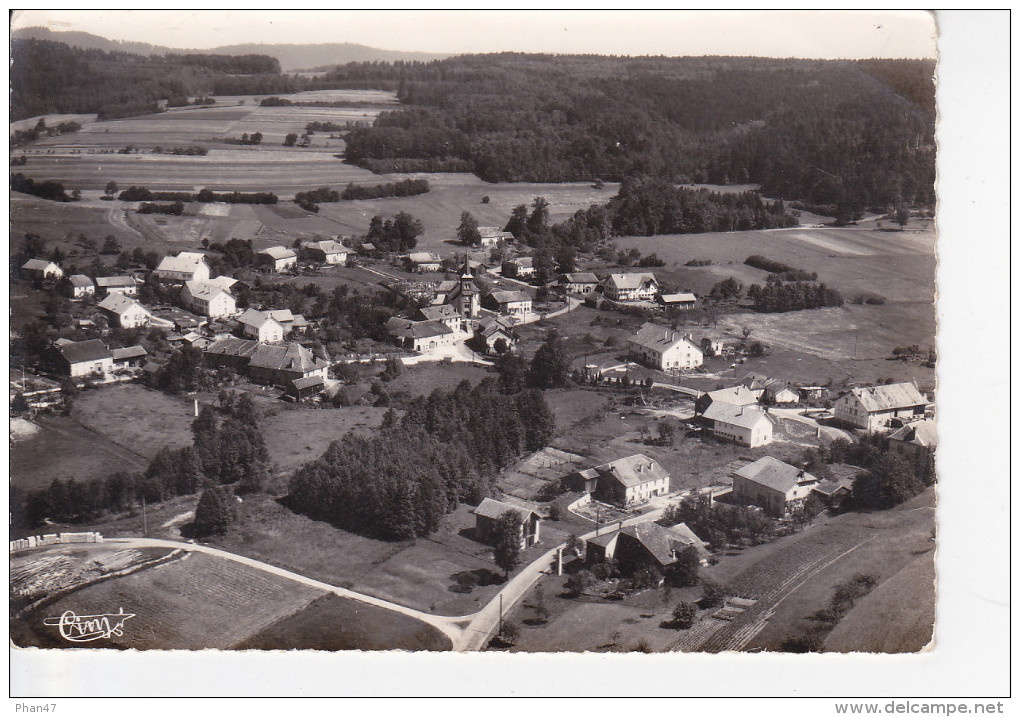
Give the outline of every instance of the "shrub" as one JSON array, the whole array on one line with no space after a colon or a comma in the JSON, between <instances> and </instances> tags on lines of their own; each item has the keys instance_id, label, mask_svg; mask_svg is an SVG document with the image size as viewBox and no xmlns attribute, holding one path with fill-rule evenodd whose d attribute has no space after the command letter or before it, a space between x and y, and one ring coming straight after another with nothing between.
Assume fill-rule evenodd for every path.
<instances>
[{"instance_id":1,"label":"shrub","mask_svg":"<svg viewBox=\"0 0 1020 717\"><path fill-rule=\"evenodd\" d=\"M674 608L673 615L674 625L680 629L689 629L693 624L697 616L698 609L696 604L690 602L682 601Z\"/></svg>"}]
</instances>

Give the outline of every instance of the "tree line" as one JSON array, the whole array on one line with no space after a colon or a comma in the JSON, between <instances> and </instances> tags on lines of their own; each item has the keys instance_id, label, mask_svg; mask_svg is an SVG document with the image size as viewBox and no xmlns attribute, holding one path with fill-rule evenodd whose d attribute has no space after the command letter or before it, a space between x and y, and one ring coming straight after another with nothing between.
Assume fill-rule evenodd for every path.
<instances>
[{"instance_id":1,"label":"tree line","mask_svg":"<svg viewBox=\"0 0 1020 717\"><path fill-rule=\"evenodd\" d=\"M278 196L271 192L262 192L244 193L236 191L230 192L215 192L206 188L196 193L165 191L152 191L145 187L132 186L118 194L118 199L122 201L143 202L163 201L176 202L190 202L209 203L218 202L234 204L277 204Z\"/></svg>"},{"instance_id":2,"label":"tree line","mask_svg":"<svg viewBox=\"0 0 1020 717\"><path fill-rule=\"evenodd\" d=\"M798 281L785 283L774 274L770 274L764 286L752 285L747 289L747 296L753 303L755 310L764 313L775 313L827 307L838 307L843 305L844 299L837 290L827 287L824 283L814 284Z\"/></svg>"},{"instance_id":3,"label":"tree line","mask_svg":"<svg viewBox=\"0 0 1020 717\"><path fill-rule=\"evenodd\" d=\"M438 390L411 401L404 416L400 419L390 410L379 433L371 436L350 434L332 444L322 457L305 465L293 476L287 501L292 509L350 531L385 540L405 540L429 535L438 528L442 517L462 502L476 503L495 491L495 473L525 451L539 450L549 442L553 428L552 414L540 393L528 391L511 396L500 393L491 379L472 387L465 381L449 392Z\"/></svg>"}]
</instances>

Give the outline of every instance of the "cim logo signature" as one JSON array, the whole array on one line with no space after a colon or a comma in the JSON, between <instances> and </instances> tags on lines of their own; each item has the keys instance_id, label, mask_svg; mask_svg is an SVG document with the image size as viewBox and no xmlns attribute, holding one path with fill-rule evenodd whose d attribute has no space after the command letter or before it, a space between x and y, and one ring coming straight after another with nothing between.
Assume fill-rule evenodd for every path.
<instances>
[{"instance_id":1,"label":"cim logo signature","mask_svg":"<svg viewBox=\"0 0 1020 717\"><path fill-rule=\"evenodd\" d=\"M123 612L123 608L119 608L119 612L115 614L79 615L72 611L66 611L59 617L52 617L44 619L43 624L49 626L57 626L60 634L65 640L76 643L93 641L100 639L108 639L113 636L122 636L124 623L136 615Z\"/></svg>"}]
</instances>

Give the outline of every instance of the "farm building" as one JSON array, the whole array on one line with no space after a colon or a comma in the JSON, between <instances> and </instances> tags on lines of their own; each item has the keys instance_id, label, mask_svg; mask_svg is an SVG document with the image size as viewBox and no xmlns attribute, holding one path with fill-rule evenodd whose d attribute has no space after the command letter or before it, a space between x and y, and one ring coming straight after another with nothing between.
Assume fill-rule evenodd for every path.
<instances>
[{"instance_id":1,"label":"farm building","mask_svg":"<svg viewBox=\"0 0 1020 717\"><path fill-rule=\"evenodd\" d=\"M284 386L291 381L316 375L325 378L330 363L325 359L315 356L310 350L294 342L270 344L230 337L215 341L204 350L205 362L213 367L225 366L247 375L252 381L271 385Z\"/></svg>"},{"instance_id":2,"label":"farm building","mask_svg":"<svg viewBox=\"0 0 1020 717\"><path fill-rule=\"evenodd\" d=\"M647 322L628 341L629 352L641 362L650 367L662 371L694 368L703 365L703 354L701 350L688 335L683 335L665 327Z\"/></svg>"},{"instance_id":3,"label":"farm building","mask_svg":"<svg viewBox=\"0 0 1020 717\"><path fill-rule=\"evenodd\" d=\"M622 506L626 506L645 501L652 496L665 495L669 490L669 475L658 462L642 454L635 454L611 462L575 472L564 477L563 482L572 490L584 493L590 493L595 499Z\"/></svg>"},{"instance_id":4,"label":"farm building","mask_svg":"<svg viewBox=\"0 0 1020 717\"><path fill-rule=\"evenodd\" d=\"M838 509L844 500L850 495L852 488L852 479L846 478L830 478L821 481L812 489L812 493L816 496L828 507Z\"/></svg>"},{"instance_id":5,"label":"farm building","mask_svg":"<svg viewBox=\"0 0 1020 717\"><path fill-rule=\"evenodd\" d=\"M536 270L533 262L533 258L528 256L514 258L504 262L501 267L503 276L523 280L533 278L536 274Z\"/></svg>"},{"instance_id":6,"label":"farm building","mask_svg":"<svg viewBox=\"0 0 1020 717\"><path fill-rule=\"evenodd\" d=\"M107 316L112 324L120 328L130 329L147 326L152 322L153 316L147 308L134 299L120 294L113 293L108 295L98 304L98 308Z\"/></svg>"},{"instance_id":7,"label":"farm building","mask_svg":"<svg viewBox=\"0 0 1020 717\"><path fill-rule=\"evenodd\" d=\"M97 277L95 281L97 292L101 295L116 293L134 297L138 295L138 283L133 276L123 276Z\"/></svg>"},{"instance_id":8,"label":"farm building","mask_svg":"<svg viewBox=\"0 0 1020 717\"><path fill-rule=\"evenodd\" d=\"M101 340L94 339L80 342L68 342L59 347L59 354L64 372L73 377L79 377L105 374L113 371L113 354Z\"/></svg>"},{"instance_id":9,"label":"farm building","mask_svg":"<svg viewBox=\"0 0 1020 717\"><path fill-rule=\"evenodd\" d=\"M181 252L176 256L165 256L152 274L158 279L165 282L182 284L189 281L206 281L210 278L211 272L204 254L196 252Z\"/></svg>"},{"instance_id":10,"label":"farm building","mask_svg":"<svg viewBox=\"0 0 1020 717\"><path fill-rule=\"evenodd\" d=\"M464 319L455 307L449 304L424 307L418 311L425 321L439 321L443 323L453 331L463 331Z\"/></svg>"},{"instance_id":11,"label":"farm building","mask_svg":"<svg viewBox=\"0 0 1020 717\"><path fill-rule=\"evenodd\" d=\"M270 313L249 308L239 316L237 320L243 336L261 342L275 342L282 341L287 333L282 323L274 318Z\"/></svg>"},{"instance_id":12,"label":"farm building","mask_svg":"<svg viewBox=\"0 0 1020 717\"><path fill-rule=\"evenodd\" d=\"M328 265L346 265L349 251L345 246L333 240L323 240L325 241L302 242L300 246L303 254L308 260L327 264Z\"/></svg>"},{"instance_id":13,"label":"farm building","mask_svg":"<svg viewBox=\"0 0 1020 717\"><path fill-rule=\"evenodd\" d=\"M239 338L228 337L215 341L204 349L204 357L206 364L213 368L224 367L230 368L240 373L244 373L252 355L258 346L258 342Z\"/></svg>"},{"instance_id":14,"label":"farm building","mask_svg":"<svg viewBox=\"0 0 1020 717\"><path fill-rule=\"evenodd\" d=\"M149 353L141 345L136 345L129 347L112 349L113 365L115 370L141 367Z\"/></svg>"},{"instance_id":15,"label":"farm building","mask_svg":"<svg viewBox=\"0 0 1020 717\"><path fill-rule=\"evenodd\" d=\"M834 402L832 409L835 419L845 424L871 432L888 429L893 419L910 419L924 416L927 401L912 383L899 383L886 385L861 387L852 389Z\"/></svg>"},{"instance_id":16,"label":"farm building","mask_svg":"<svg viewBox=\"0 0 1020 717\"><path fill-rule=\"evenodd\" d=\"M506 349L511 351L516 348L519 338L512 328L514 324L510 318L495 316L481 320L475 331L475 335L484 343L487 353L498 353L497 345L501 339L505 343Z\"/></svg>"},{"instance_id":17,"label":"farm building","mask_svg":"<svg viewBox=\"0 0 1020 717\"><path fill-rule=\"evenodd\" d=\"M889 435L889 450L910 460L925 464L925 468L930 467L938 441L935 421L929 419L912 422L900 428Z\"/></svg>"},{"instance_id":18,"label":"farm building","mask_svg":"<svg viewBox=\"0 0 1020 717\"><path fill-rule=\"evenodd\" d=\"M30 259L22 265L21 270L22 277L31 281L57 281L61 279L64 273L62 269L54 262L41 259Z\"/></svg>"},{"instance_id":19,"label":"farm building","mask_svg":"<svg viewBox=\"0 0 1020 717\"><path fill-rule=\"evenodd\" d=\"M622 574L629 575L639 568L652 564L661 571L676 562L680 553L692 547L698 552L701 562L706 560L708 552L704 542L683 523L667 528L652 522L647 522L625 527L617 531L596 536L586 541L585 561L591 566L612 559L618 562Z\"/></svg>"},{"instance_id":20,"label":"farm building","mask_svg":"<svg viewBox=\"0 0 1020 717\"><path fill-rule=\"evenodd\" d=\"M789 511L802 505L811 493L820 483L818 478L802 469L788 464L770 456L766 456L733 472L733 497L741 503L759 506L773 516L784 517Z\"/></svg>"},{"instance_id":21,"label":"farm building","mask_svg":"<svg viewBox=\"0 0 1020 717\"><path fill-rule=\"evenodd\" d=\"M654 275L650 272L612 273L599 284L605 297L611 300L620 302L639 301L649 301L654 300L659 291L659 285Z\"/></svg>"},{"instance_id":22,"label":"farm building","mask_svg":"<svg viewBox=\"0 0 1020 717\"><path fill-rule=\"evenodd\" d=\"M696 296L692 293L673 293L671 294L663 294L659 295L658 300L665 308L687 309L691 309L696 306L697 300Z\"/></svg>"},{"instance_id":23,"label":"farm building","mask_svg":"<svg viewBox=\"0 0 1020 717\"><path fill-rule=\"evenodd\" d=\"M431 252L413 252L407 255L407 264L408 270L418 273L431 273L439 271L441 262L439 256Z\"/></svg>"},{"instance_id":24,"label":"farm building","mask_svg":"<svg viewBox=\"0 0 1020 717\"><path fill-rule=\"evenodd\" d=\"M599 283L598 277L593 273L566 273L560 275L557 280L557 286L563 291L568 294L588 294L594 292Z\"/></svg>"},{"instance_id":25,"label":"farm building","mask_svg":"<svg viewBox=\"0 0 1020 717\"><path fill-rule=\"evenodd\" d=\"M293 250L282 246L274 246L259 251L256 255L256 260L258 265L270 271L277 272L282 272L290 270L296 266L297 260L297 255Z\"/></svg>"},{"instance_id":26,"label":"farm building","mask_svg":"<svg viewBox=\"0 0 1020 717\"><path fill-rule=\"evenodd\" d=\"M498 227L480 226L477 229L480 236L479 246L488 247L496 246L499 242L512 243L515 238L511 232L501 231Z\"/></svg>"},{"instance_id":27,"label":"farm building","mask_svg":"<svg viewBox=\"0 0 1020 717\"><path fill-rule=\"evenodd\" d=\"M228 317L236 313L236 301L230 292L217 284L205 281L193 280L185 283L181 291L180 300L185 308L198 314L214 318Z\"/></svg>"},{"instance_id":28,"label":"farm building","mask_svg":"<svg viewBox=\"0 0 1020 717\"><path fill-rule=\"evenodd\" d=\"M481 542L491 545L495 543L497 523L506 512L517 514L521 522L521 548L524 549L539 542L541 517L534 511L490 498L485 498L473 512L475 516L475 538Z\"/></svg>"},{"instance_id":29,"label":"farm building","mask_svg":"<svg viewBox=\"0 0 1020 717\"><path fill-rule=\"evenodd\" d=\"M771 443L775 421L766 411L756 406L741 406L717 401L708 406L702 415L704 421L715 436L751 448L759 447Z\"/></svg>"},{"instance_id":30,"label":"farm building","mask_svg":"<svg viewBox=\"0 0 1020 717\"><path fill-rule=\"evenodd\" d=\"M505 290L501 291L492 291L481 300L484 307L512 317L524 318L532 312L532 297L524 291L516 290Z\"/></svg>"},{"instance_id":31,"label":"farm building","mask_svg":"<svg viewBox=\"0 0 1020 717\"><path fill-rule=\"evenodd\" d=\"M739 406L749 406L758 404L758 395L743 386L737 386L704 393L695 400L695 414L703 414L708 407L715 403L724 403Z\"/></svg>"},{"instance_id":32,"label":"farm building","mask_svg":"<svg viewBox=\"0 0 1020 717\"><path fill-rule=\"evenodd\" d=\"M80 274L75 274L68 277L66 285L66 292L69 297L73 299L79 299L89 295L95 295L95 285L90 277Z\"/></svg>"},{"instance_id":33,"label":"farm building","mask_svg":"<svg viewBox=\"0 0 1020 717\"><path fill-rule=\"evenodd\" d=\"M386 324L387 331L396 338L398 343L401 347L421 353L428 353L440 348L452 345L455 341L455 334L448 326L441 321L413 321L397 317L391 317Z\"/></svg>"},{"instance_id":34,"label":"farm building","mask_svg":"<svg viewBox=\"0 0 1020 717\"><path fill-rule=\"evenodd\" d=\"M318 395L324 391L326 387L325 379L320 375L308 376L310 377L296 379L289 382L285 390L285 397L295 402L299 402Z\"/></svg>"}]
</instances>

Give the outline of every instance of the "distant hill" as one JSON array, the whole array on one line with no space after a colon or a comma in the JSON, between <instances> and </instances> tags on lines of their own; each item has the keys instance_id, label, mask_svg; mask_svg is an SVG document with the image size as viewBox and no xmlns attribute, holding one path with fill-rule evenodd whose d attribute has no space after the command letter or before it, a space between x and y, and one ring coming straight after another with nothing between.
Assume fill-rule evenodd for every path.
<instances>
[{"instance_id":1,"label":"distant hill","mask_svg":"<svg viewBox=\"0 0 1020 717\"><path fill-rule=\"evenodd\" d=\"M42 27L31 27L18 30L11 34L15 38L30 38L62 43L87 49L95 49L145 55L161 55L169 53L192 53L226 55L245 55L254 54L267 55L278 58L283 72L326 67L353 62L429 61L446 58L449 54L397 51L379 49L353 43L299 44L240 44L207 49L174 48L137 42L115 41L88 33L75 31L55 31Z\"/></svg>"}]
</instances>

